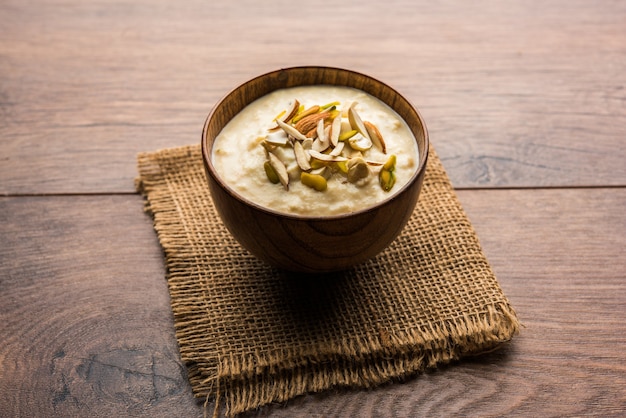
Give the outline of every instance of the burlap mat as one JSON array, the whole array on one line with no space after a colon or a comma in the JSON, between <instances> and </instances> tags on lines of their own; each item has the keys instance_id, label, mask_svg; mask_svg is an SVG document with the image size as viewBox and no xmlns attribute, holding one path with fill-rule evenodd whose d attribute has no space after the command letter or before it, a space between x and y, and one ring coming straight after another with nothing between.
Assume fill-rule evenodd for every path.
<instances>
[{"instance_id":1,"label":"burlap mat","mask_svg":"<svg viewBox=\"0 0 626 418\"><path fill-rule=\"evenodd\" d=\"M191 385L196 396L215 400L216 408L223 403L227 415L244 412L269 403L282 402L301 394L337 387L369 387L415 374L425 369L469 355L491 350L517 333L519 325L516 315L502 291L481 249L478 239L453 190L443 166L432 148L419 203L408 225L399 238L379 256L349 271L321 276L300 276L275 270L254 258L233 239L218 218L208 190L199 145L139 154L137 188L144 196L166 258L167 278L181 356L188 369Z\"/></svg>"}]
</instances>

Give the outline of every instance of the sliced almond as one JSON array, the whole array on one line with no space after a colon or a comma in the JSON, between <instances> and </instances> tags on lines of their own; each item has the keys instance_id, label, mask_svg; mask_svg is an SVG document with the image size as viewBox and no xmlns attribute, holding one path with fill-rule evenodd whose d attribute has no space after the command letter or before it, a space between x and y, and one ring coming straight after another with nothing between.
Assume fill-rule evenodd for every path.
<instances>
[{"instance_id":1,"label":"sliced almond","mask_svg":"<svg viewBox=\"0 0 626 418\"><path fill-rule=\"evenodd\" d=\"M334 118L331 126L330 135L330 142L334 148L338 144L341 131L341 117L336 117Z\"/></svg>"},{"instance_id":2,"label":"sliced almond","mask_svg":"<svg viewBox=\"0 0 626 418\"><path fill-rule=\"evenodd\" d=\"M313 141L311 149L312 150L319 152L323 152L326 148L324 148L324 145L320 138L318 137Z\"/></svg>"},{"instance_id":3,"label":"sliced almond","mask_svg":"<svg viewBox=\"0 0 626 418\"><path fill-rule=\"evenodd\" d=\"M329 124L325 124L324 130L326 139L327 138L330 138L331 129L331 125ZM330 144L330 139L329 142Z\"/></svg>"},{"instance_id":4,"label":"sliced almond","mask_svg":"<svg viewBox=\"0 0 626 418\"><path fill-rule=\"evenodd\" d=\"M365 126L357 111L356 112L356 107L357 103L353 102L348 110L348 118L352 129L357 130L360 134L369 139L369 135Z\"/></svg>"},{"instance_id":5,"label":"sliced almond","mask_svg":"<svg viewBox=\"0 0 626 418\"><path fill-rule=\"evenodd\" d=\"M381 150L386 155L386 145L384 140L379 130L375 125L368 121L364 121L364 125L366 129L373 144Z\"/></svg>"},{"instance_id":6,"label":"sliced almond","mask_svg":"<svg viewBox=\"0 0 626 418\"><path fill-rule=\"evenodd\" d=\"M323 120L319 120L316 126L317 139L318 137L323 142L325 142L327 135L327 133L325 129L324 122Z\"/></svg>"},{"instance_id":7,"label":"sliced almond","mask_svg":"<svg viewBox=\"0 0 626 418\"><path fill-rule=\"evenodd\" d=\"M321 133L314 141L312 145L312 149L319 152L322 152L328 149L330 145L330 141L328 137L328 129L324 127L324 121L320 120L317 127L317 131Z\"/></svg>"},{"instance_id":8,"label":"sliced almond","mask_svg":"<svg viewBox=\"0 0 626 418\"><path fill-rule=\"evenodd\" d=\"M279 120L286 123L290 121L296 114L298 110L300 105L299 101L296 98L295 100L291 102L286 110L282 112L280 116L276 118L276 123ZM271 131L275 130L279 128L278 123L277 125L270 129Z\"/></svg>"},{"instance_id":9,"label":"sliced almond","mask_svg":"<svg viewBox=\"0 0 626 418\"><path fill-rule=\"evenodd\" d=\"M335 156L319 152L312 149L312 150L309 151L310 156L315 159L326 162L334 162L347 161L347 158L342 156Z\"/></svg>"},{"instance_id":10,"label":"sliced almond","mask_svg":"<svg viewBox=\"0 0 626 418\"><path fill-rule=\"evenodd\" d=\"M308 171L312 168L309 162L311 156L304 150L303 146L300 142L296 141L293 145L294 154L296 159L296 161L301 170Z\"/></svg>"},{"instance_id":11,"label":"sliced almond","mask_svg":"<svg viewBox=\"0 0 626 418\"><path fill-rule=\"evenodd\" d=\"M346 117L342 117L341 132L341 134L340 135L352 130L353 130L349 121L347 118L347 114L346 112Z\"/></svg>"},{"instance_id":12,"label":"sliced almond","mask_svg":"<svg viewBox=\"0 0 626 418\"><path fill-rule=\"evenodd\" d=\"M271 152L268 153L269 161L271 166L274 170L280 182L286 190L289 190L289 176L286 167L282 161L275 155Z\"/></svg>"},{"instance_id":13,"label":"sliced almond","mask_svg":"<svg viewBox=\"0 0 626 418\"><path fill-rule=\"evenodd\" d=\"M336 156L341 155L342 150L343 151L345 144L344 142L339 142L333 149L329 154L330 155Z\"/></svg>"},{"instance_id":14,"label":"sliced almond","mask_svg":"<svg viewBox=\"0 0 626 418\"><path fill-rule=\"evenodd\" d=\"M300 132L292 126L279 120L277 120L277 124L288 134L301 141L306 140L306 136Z\"/></svg>"}]
</instances>

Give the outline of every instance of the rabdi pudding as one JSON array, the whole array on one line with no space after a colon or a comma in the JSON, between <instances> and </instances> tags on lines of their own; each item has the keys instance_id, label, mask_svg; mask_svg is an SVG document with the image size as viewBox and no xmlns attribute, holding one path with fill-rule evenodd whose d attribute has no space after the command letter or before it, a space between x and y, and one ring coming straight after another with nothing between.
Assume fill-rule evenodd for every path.
<instances>
[{"instance_id":1,"label":"rabdi pudding","mask_svg":"<svg viewBox=\"0 0 626 418\"><path fill-rule=\"evenodd\" d=\"M350 87L327 85L314 85L279 89L261 97L246 106L228 122L216 137L212 150L211 159L217 173L226 184L243 197L259 205L275 211L298 215L321 216L345 214L364 209L390 198L414 176L419 164L419 152L415 138L404 120L386 104L366 92Z\"/></svg>"}]
</instances>

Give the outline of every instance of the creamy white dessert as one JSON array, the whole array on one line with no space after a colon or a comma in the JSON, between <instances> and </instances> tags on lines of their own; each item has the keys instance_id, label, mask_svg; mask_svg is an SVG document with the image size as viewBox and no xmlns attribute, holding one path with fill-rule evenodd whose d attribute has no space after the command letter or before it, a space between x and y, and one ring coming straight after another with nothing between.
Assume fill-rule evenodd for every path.
<instances>
[{"instance_id":1,"label":"creamy white dessert","mask_svg":"<svg viewBox=\"0 0 626 418\"><path fill-rule=\"evenodd\" d=\"M344 214L364 209L391 197L407 183L417 170L419 158L417 144L405 121L387 105L365 92L347 87L316 85L277 90L250 103L230 121L215 139L212 154L212 162L218 174L226 184L246 199L273 210L293 214L315 216Z\"/></svg>"}]
</instances>

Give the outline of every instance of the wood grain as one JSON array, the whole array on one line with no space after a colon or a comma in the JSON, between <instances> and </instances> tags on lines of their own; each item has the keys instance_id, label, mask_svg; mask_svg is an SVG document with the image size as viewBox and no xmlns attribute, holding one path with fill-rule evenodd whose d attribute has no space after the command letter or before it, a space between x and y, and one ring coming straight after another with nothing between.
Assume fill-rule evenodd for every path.
<instances>
[{"instance_id":1,"label":"wood grain","mask_svg":"<svg viewBox=\"0 0 626 418\"><path fill-rule=\"evenodd\" d=\"M165 1L31 1L7 0L0 4L0 133L2 140L0 194L132 192L137 152L199 142L204 119L218 99L233 87L258 74L288 66L308 64L345 67L369 74L397 88L422 111L436 146L456 187L500 187L625 185L626 137L626 3L613 0L599 5L584 0L501 4L487 0L475 2L391 0L380 4L347 0L334 5L332 13L320 11L315 3L299 4L295 20L292 2L277 0L260 4L250 0L227 3L193 0L181 5Z\"/></svg>"},{"instance_id":2,"label":"wood grain","mask_svg":"<svg viewBox=\"0 0 626 418\"><path fill-rule=\"evenodd\" d=\"M577 416L586 415L617 416L626 409L626 355L622 349L626 341L626 262L623 255L626 226L626 191L622 189L567 189L563 190L515 190L463 191L458 193L501 283L525 326L520 335L500 351L457 363L402 382L367 391L334 391L297 398L284 405L271 406L250 415L265 416L502 416ZM4 337L0 350L0 410L8 416L202 416L202 407L192 396L177 351L160 250L149 217L143 213L139 196L0 197L0 220L4 238L0 243L0 332Z\"/></svg>"},{"instance_id":3,"label":"wood grain","mask_svg":"<svg viewBox=\"0 0 626 418\"><path fill-rule=\"evenodd\" d=\"M175 338L161 252L149 218L142 213L142 199L137 196L107 196L95 198L68 197L49 199L41 197L0 199L0 223L3 231L0 255L0 332L3 337L0 352L0 368L1 416L173 416L172 412L185 414L197 411Z\"/></svg>"},{"instance_id":4,"label":"wood grain","mask_svg":"<svg viewBox=\"0 0 626 418\"><path fill-rule=\"evenodd\" d=\"M161 251L139 196L133 195L137 152L200 142L203 123L214 103L235 86L261 73L294 65L329 65L357 70L391 84L421 110L437 150L480 237L489 260L525 326L514 342L499 351L371 391L333 391L305 396L250 414L263 416L622 416L626 410L626 339L625 189L626 177L626 2L573 0L508 2L410 1L361 2L346 0L322 10L317 3L294 3L286 0L221 2L156 0L152 1L3 0L0 4L0 197L0 211L0 416L203 416L202 406L192 397L175 340Z\"/></svg>"}]
</instances>

